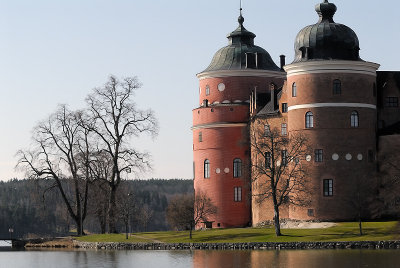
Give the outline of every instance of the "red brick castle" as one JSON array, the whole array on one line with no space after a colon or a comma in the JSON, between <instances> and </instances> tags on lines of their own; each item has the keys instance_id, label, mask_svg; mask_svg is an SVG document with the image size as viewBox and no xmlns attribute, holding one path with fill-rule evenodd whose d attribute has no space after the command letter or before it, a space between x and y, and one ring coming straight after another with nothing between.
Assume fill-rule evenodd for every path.
<instances>
[{"instance_id":1,"label":"red brick castle","mask_svg":"<svg viewBox=\"0 0 400 268\"><path fill-rule=\"evenodd\" d=\"M317 23L303 28L298 34L295 41L295 57L291 64L285 65L285 56L280 56L280 67L276 65L267 51L254 44L255 34L245 29L243 15L238 16L239 27L228 35L229 44L217 51L208 67L196 76L200 79L199 96L199 107L193 110L193 120L194 186L196 194L205 193L217 208L217 213L209 217L205 223L208 228L221 228L257 225L272 219L274 214L269 199L261 201L256 197L260 189L254 181L252 162L258 157L251 147L252 142L250 132L259 129L279 129L281 135L289 137L301 132L307 139L309 152L298 160L308 169L306 184L310 202L305 206L286 204L281 207L281 218L297 220L352 220L353 210L346 202L354 193L354 178L374 189L379 187L379 176L373 176L379 168L379 141L400 132L400 116L398 102L400 91L400 74L396 72L377 72L378 64L362 60L359 55L359 41L354 31L347 26L334 22L335 5L325 1L315 6L319 19ZM275 165L280 165L282 161L277 159Z\"/></svg>"}]
</instances>

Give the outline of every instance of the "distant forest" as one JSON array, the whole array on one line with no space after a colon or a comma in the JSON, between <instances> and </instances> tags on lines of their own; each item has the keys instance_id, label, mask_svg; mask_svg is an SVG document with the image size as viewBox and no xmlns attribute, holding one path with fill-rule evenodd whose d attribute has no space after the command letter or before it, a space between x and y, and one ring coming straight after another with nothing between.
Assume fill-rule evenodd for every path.
<instances>
[{"instance_id":1,"label":"distant forest","mask_svg":"<svg viewBox=\"0 0 400 268\"><path fill-rule=\"evenodd\" d=\"M30 180L12 180L5 182L0 182L0 238L10 237L9 228L14 229L13 237L33 237L62 236L76 233L76 227L74 222L70 217L58 189L55 185L55 181L48 179L32 179ZM166 180L160 179L153 179L149 180L138 180L122 181L118 191L118 220L117 227L119 232L125 232L127 225L130 232L166 230L170 229L166 219L166 210L169 202L174 196L186 194L193 194L193 181L177 179ZM84 222L84 229L86 233L101 233L107 232L107 205L104 197L107 188L98 183L91 188L89 195L88 215ZM64 184L72 200L73 188L68 185L71 181L65 180Z\"/></svg>"}]
</instances>

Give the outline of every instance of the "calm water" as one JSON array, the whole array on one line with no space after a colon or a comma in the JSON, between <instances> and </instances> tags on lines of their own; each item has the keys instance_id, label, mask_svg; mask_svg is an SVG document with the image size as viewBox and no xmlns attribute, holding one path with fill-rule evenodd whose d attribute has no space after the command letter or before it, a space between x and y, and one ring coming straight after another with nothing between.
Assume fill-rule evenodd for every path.
<instances>
[{"instance_id":1,"label":"calm water","mask_svg":"<svg viewBox=\"0 0 400 268\"><path fill-rule=\"evenodd\" d=\"M366 267L400 267L400 251L392 250L297 250L265 251L7 251L3 248L0 252L0 268L39 267L43 268L52 267L68 268L77 267L119 267L148 268L155 267L178 268L184 267L205 268L221 268L230 267L237 268L290 267L296 268L321 267L325 268Z\"/></svg>"}]
</instances>

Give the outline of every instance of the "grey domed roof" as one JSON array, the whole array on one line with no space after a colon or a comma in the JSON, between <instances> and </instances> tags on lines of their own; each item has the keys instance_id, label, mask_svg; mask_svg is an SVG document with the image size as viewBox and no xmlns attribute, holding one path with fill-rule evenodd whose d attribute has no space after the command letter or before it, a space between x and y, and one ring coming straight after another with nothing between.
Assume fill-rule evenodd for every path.
<instances>
[{"instance_id":1,"label":"grey domed roof","mask_svg":"<svg viewBox=\"0 0 400 268\"><path fill-rule=\"evenodd\" d=\"M333 21L333 17L337 9L335 5L325 0L324 2L316 5L315 9L320 18L316 24L307 26L300 31L297 36L295 42L295 57L294 62L297 62L313 60L333 60L331 59L344 60L361 61L359 54L359 41L355 32L350 28L345 25L336 23Z\"/></svg>"},{"instance_id":2,"label":"grey domed roof","mask_svg":"<svg viewBox=\"0 0 400 268\"><path fill-rule=\"evenodd\" d=\"M229 40L229 45L218 50L215 54L210 64L203 72L222 70L254 69L276 71L280 71L280 68L276 65L267 51L258 46L254 45L255 34L245 29L243 25L244 19L241 13L238 19L239 23L239 27L227 36Z\"/></svg>"}]
</instances>

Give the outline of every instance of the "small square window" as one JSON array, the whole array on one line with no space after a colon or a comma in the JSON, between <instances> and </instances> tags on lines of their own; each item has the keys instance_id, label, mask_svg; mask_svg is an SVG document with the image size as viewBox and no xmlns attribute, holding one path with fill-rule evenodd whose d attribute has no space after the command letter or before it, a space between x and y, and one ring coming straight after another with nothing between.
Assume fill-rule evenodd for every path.
<instances>
[{"instance_id":1,"label":"small square window","mask_svg":"<svg viewBox=\"0 0 400 268\"><path fill-rule=\"evenodd\" d=\"M265 124L264 127L264 136L269 136L270 134L270 126L267 124Z\"/></svg>"},{"instance_id":2,"label":"small square window","mask_svg":"<svg viewBox=\"0 0 400 268\"><path fill-rule=\"evenodd\" d=\"M242 200L242 188L240 187L234 187L234 201L237 202L241 202Z\"/></svg>"},{"instance_id":3,"label":"small square window","mask_svg":"<svg viewBox=\"0 0 400 268\"><path fill-rule=\"evenodd\" d=\"M324 179L323 182L323 195L326 196L333 196L333 180L331 179Z\"/></svg>"},{"instance_id":4,"label":"small square window","mask_svg":"<svg viewBox=\"0 0 400 268\"><path fill-rule=\"evenodd\" d=\"M323 162L323 150L321 149L315 149L315 162Z\"/></svg>"},{"instance_id":5,"label":"small square window","mask_svg":"<svg viewBox=\"0 0 400 268\"><path fill-rule=\"evenodd\" d=\"M288 107L287 103L282 103L282 108L281 106L282 112L283 113L287 113L288 111Z\"/></svg>"},{"instance_id":6,"label":"small square window","mask_svg":"<svg viewBox=\"0 0 400 268\"><path fill-rule=\"evenodd\" d=\"M287 134L287 124L286 123L282 123L281 126L281 134L282 136L286 136Z\"/></svg>"},{"instance_id":7,"label":"small square window","mask_svg":"<svg viewBox=\"0 0 400 268\"><path fill-rule=\"evenodd\" d=\"M202 142L203 141L202 137L202 133L200 130L199 134L198 139L199 137L199 142Z\"/></svg>"},{"instance_id":8,"label":"small square window","mask_svg":"<svg viewBox=\"0 0 400 268\"><path fill-rule=\"evenodd\" d=\"M210 95L210 88L207 84L206 89L205 91L206 95L206 96Z\"/></svg>"},{"instance_id":9,"label":"small square window","mask_svg":"<svg viewBox=\"0 0 400 268\"><path fill-rule=\"evenodd\" d=\"M265 152L265 167L267 168L271 168L271 152Z\"/></svg>"},{"instance_id":10,"label":"small square window","mask_svg":"<svg viewBox=\"0 0 400 268\"><path fill-rule=\"evenodd\" d=\"M385 107L398 107L398 97L386 97L385 100Z\"/></svg>"},{"instance_id":11,"label":"small square window","mask_svg":"<svg viewBox=\"0 0 400 268\"><path fill-rule=\"evenodd\" d=\"M285 166L286 166L288 162L288 155L287 150L283 150L281 151L282 165Z\"/></svg>"},{"instance_id":12,"label":"small square window","mask_svg":"<svg viewBox=\"0 0 400 268\"><path fill-rule=\"evenodd\" d=\"M368 162L372 163L373 161L374 163L374 154L372 150L368 150Z\"/></svg>"},{"instance_id":13,"label":"small square window","mask_svg":"<svg viewBox=\"0 0 400 268\"><path fill-rule=\"evenodd\" d=\"M314 215L314 209L308 209L307 211L307 215L311 217L315 216Z\"/></svg>"}]
</instances>

